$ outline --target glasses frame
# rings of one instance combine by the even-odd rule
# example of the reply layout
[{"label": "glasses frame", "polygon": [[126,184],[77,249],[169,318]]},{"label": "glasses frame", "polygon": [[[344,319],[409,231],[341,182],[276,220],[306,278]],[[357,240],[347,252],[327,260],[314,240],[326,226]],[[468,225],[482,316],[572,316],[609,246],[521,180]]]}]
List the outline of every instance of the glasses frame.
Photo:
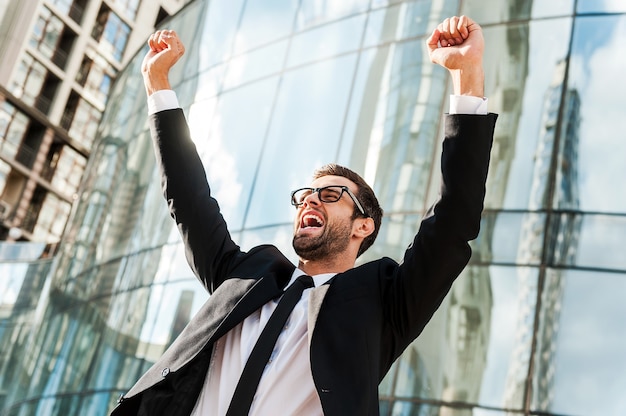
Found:
[{"label": "glasses frame", "polygon": [[[363,207],[357,198],[351,190],[347,186],[337,185],[328,185],[330,186],[318,187],[320,188],[305,187],[297,189],[291,192],[291,204],[297,207],[301,206],[304,203],[296,201],[295,196],[296,193],[307,190],[312,192],[308,195],[312,195],[317,193],[320,201],[324,203],[331,203],[338,202],[341,198],[345,191],[353,201],[358,210],[359,210],[360,214],[367,218],[369,215],[365,211]],[[331,201],[326,200],[322,199],[320,192],[329,188],[340,188],[341,192],[337,200]]]}]

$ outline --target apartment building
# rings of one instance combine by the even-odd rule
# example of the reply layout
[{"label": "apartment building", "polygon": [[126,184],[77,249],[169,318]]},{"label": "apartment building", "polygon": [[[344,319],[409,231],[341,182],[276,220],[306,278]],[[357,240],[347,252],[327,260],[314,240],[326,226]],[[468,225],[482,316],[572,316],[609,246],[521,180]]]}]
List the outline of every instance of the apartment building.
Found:
[{"label": "apartment building", "polygon": [[118,72],[145,42],[146,38],[158,24],[181,8],[189,0],[0,0],[0,240],[14,240],[47,242],[54,248],[62,235],[74,202],[78,197],[80,183],[112,82]]}]

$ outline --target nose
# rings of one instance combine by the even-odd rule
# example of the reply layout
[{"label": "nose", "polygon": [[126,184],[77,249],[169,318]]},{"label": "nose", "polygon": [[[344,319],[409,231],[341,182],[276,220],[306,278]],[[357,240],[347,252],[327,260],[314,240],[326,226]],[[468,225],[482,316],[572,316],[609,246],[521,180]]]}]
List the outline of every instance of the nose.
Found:
[{"label": "nose", "polygon": [[307,206],[319,206],[321,205],[321,201],[319,198],[319,192],[313,192],[304,198],[303,203],[303,207],[306,203]]}]

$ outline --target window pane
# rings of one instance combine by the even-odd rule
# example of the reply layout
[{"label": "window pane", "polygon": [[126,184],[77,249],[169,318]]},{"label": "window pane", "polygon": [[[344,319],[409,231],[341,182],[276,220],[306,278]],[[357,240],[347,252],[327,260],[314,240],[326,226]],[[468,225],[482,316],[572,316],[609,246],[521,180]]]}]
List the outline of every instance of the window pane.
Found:
[{"label": "window pane", "polygon": [[577,0],[577,12],[580,13],[607,12],[622,12],[626,11],[626,4],[621,0],[605,0],[601,1],[595,0]]},{"label": "window pane", "polygon": [[55,52],[56,47],[63,28],[63,22],[57,17],[47,8],[43,6],[35,26],[33,35],[30,40],[30,44],[48,58],[52,58]]},{"label": "window pane", "polygon": [[365,15],[361,15],[331,24],[296,35],[292,40],[289,52],[289,56],[287,66],[292,67],[324,58],[355,50],[359,47],[362,32],[364,27]]},{"label": "window pane", "polygon": [[583,267],[596,267],[605,269],[626,270],[626,257],[625,253],[626,241],[626,216],[583,215],[578,245],[573,247],[577,250],[575,265]]},{"label": "window pane", "polygon": [[552,112],[556,111],[549,98],[559,96],[556,92],[563,83],[563,60],[567,55],[571,20],[565,18],[485,28],[485,37],[494,42],[485,52],[485,78],[493,83],[487,84],[485,94],[490,98],[490,110],[499,114],[495,135],[487,187],[486,208],[539,209],[548,206],[548,190],[549,172],[554,140]]},{"label": "window pane", "polygon": [[69,130],[69,134],[88,149],[90,147],[95,135],[101,115],[101,112],[90,104],[83,98],[79,98],[77,106],[74,114],[72,120],[71,128]]},{"label": "window pane", "polygon": [[615,80],[626,72],[626,55],[614,53],[620,49],[626,40],[626,15],[577,18],[576,22],[572,48],[569,85],[580,94],[580,119],[578,161],[578,172],[580,192],[580,208],[585,211],[626,213],[626,192],[622,192],[626,175],[626,166],[622,156],[626,154],[626,142],[618,132],[626,131],[626,118],[623,111],[623,90],[616,87]]},{"label": "window pane", "polygon": [[52,193],[48,192],[42,205],[33,234],[38,238],[46,241],[53,242],[59,241],[64,229],[71,207],[69,203],[60,199]]},{"label": "window pane", "polygon": [[538,269],[505,267],[470,267],[464,270],[422,334],[401,356],[395,373],[394,396],[475,403],[486,406],[522,409],[524,388],[528,374],[537,290]]},{"label": "window pane", "polygon": [[34,105],[39,95],[48,71],[46,69],[43,65],[28,54],[25,54],[18,68],[10,89],[13,94],[28,104]]},{"label": "window pane", "polygon": [[526,265],[539,265],[541,261],[542,251],[544,243],[546,223],[546,215],[542,213],[496,212],[488,212],[483,215],[480,234],[476,240],[470,242],[472,249],[472,262],[487,262]]},{"label": "window pane", "polygon": [[70,196],[75,193],[78,189],[82,175],[86,165],[86,159],[76,151],[68,146],[63,146],[58,155],[58,158],[55,164],[56,169],[53,177],[51,183],[53,186],[65,195]]},{"label": "window pane", "polygon": [[0,153],[5,157],[10,158],[14,158],[26,131],[28,124],[28,117],[19,111],[12,105],[9,102],[5,101],[0,106]]},{"label": "window pane", "polygon": [[[267,129],[271,108],[277,85],[277,77],[253,84],[223,94],[220,98],[215,116],[209,127],[207,138],[207,113],[205,103],[199,103],[191,108],[189,119],[190,128],[202,158],[214,195],[219,202],[230,229],[234,231],[242,227],[257,167],[259,156],[262,152],[263,134]],[[246,123],[241,123],[241,113],[247,114]]]},{"label": "window pane", "polygon": [[302,0],[297,19],[297,30],[301,30],[305,28],[317,25],[326,21],[338,19],[345,16],[365,11],[368,7],[369,0],[352,0],[330,1]]},{"label": "window pane", "polygon": [[427,195],[429,181],[436,162],[433,156],[441,141],[433,139],[439,135],[440,111],[446,86],[445,75],[440,68],[425,62],[425,45],[423,40],[402,43],[391,47],[383,47],[362,53],[355,82],[343,139],[341,156],[345,164],[360,172],[376,191],[379,202],[386,212],[423,212],[435,200]]},{"label": "window pane", "polygon": [[392,41],[399,37],[398,28],[398,24],[404,5],[397,5],[370,12],[368,18],[363,48]]},{"label": "window pane", "polygon": [[[298,1],[294,0],[247,0],[240,28],[237,33],[234,48],[234,54],[249,50],[259,45],[262,45],[282,37],[288,36],[291,32],[293,25],[295,11],[298,5]],[[282,64],[283,60],[279,58],[279,64]]]},{"label": "window pane", "polygon": [[[237,23],[241,17],[241,11],[244,0],[233,0],[231,1],[220,1],[202,2],[208,8],[208,12],[204,10],[201,16],[204,20],[200,30],[196,33],[191,41],[188,50],[192,51],[197,51],[198,68],[202,70],[225,61],[231,56],[233,49],[233,43],[235,38]],[[185,15],[185,19],[193,19],[193,15]],[[195,4],[201,5],[201,2],[193,2],[191,8]]]},{"label": "window pane", "polygon": [[[263,154],[246,223],[246,227],[291,222],[295,211],[289,201],[289,192],[293,189],[308,184],[314,169],[334,159],[337,151],[337,146],[346,109],[348,94],[355,67],[356,55],[351,55],[313,65],[285,74],[282,82],[270,127],[269,136],[264,145]],[[284,174],[276,175],[275,161],[280,161],[280,171]]]},{"label": "window pane", "polygon": [[539,18],[553,16],[561,16],[574,13],[574,0],[553,0],[551,1],[545,1],[541,2],[537,1],[532,2],[532,18]]},{"label": "window pane", "polygon": [[123,12],[130,21],[135,19],[140,0],[112,0],[111,2],[115,5],[117,9]]},{"label": "window pane", "polygon": [[99,50],[109,54],[118,61],[121,61],[128,39],[130,32],[130,27],[123,22],[119,16],[112,11],[104,4],[99,11],[96,25],[94,27],[92,35],[99,43]]},{"label": "window pane", "polygon": [[94,101],[104,105],[110,90],[112,80],[116,74],[116,69],[100,54],[91,48],[88,48],[84,57],[80,72],[77,75],[77,82],[84,86],[84,93],[88,95]]},{"label": "window pane", "polygon": [[[626,308],[623,297],[626,292],[626,274],[574,271],[549,270],[546,282],[547,287],[552,287],[554,300],[543,307],[540,335],[544,337],[538,339],[538,354],[553,348],[553,353],[538,356],[533,382],[534,390],[544,394],[533,394],[532,410],[548,410],[561,414],[582,414],[613,415],[626,414],[626,399],[623,394],[626,389],[626,373],[622,371],[626,346],[626,336],[623,330]],[[542,400],[546,394],[552,397],[549,409],[544,408],[548,402]]]},{"label": "window pane", "polygon": [[[231,59],[228,64],[223,88],[226,90],[265,76],[278,73],[282,68],[284,62],[288,41],[284,40],[270,45],[266,47],[259,48]],[[203,84],[202,88],[207,88]]]}]

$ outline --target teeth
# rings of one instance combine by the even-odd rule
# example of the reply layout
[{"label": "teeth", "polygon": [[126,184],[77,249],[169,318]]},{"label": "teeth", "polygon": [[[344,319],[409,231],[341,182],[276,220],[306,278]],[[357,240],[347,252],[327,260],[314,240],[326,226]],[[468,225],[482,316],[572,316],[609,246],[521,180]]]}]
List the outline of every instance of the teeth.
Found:
[{"label": "teeth", "polygon": [[308,214],[303,217],[303,223],[304,227],[315,226],[312,222],[314,222],[320,228],[323,224],[322,220],[317,216],[316,215]]}]

